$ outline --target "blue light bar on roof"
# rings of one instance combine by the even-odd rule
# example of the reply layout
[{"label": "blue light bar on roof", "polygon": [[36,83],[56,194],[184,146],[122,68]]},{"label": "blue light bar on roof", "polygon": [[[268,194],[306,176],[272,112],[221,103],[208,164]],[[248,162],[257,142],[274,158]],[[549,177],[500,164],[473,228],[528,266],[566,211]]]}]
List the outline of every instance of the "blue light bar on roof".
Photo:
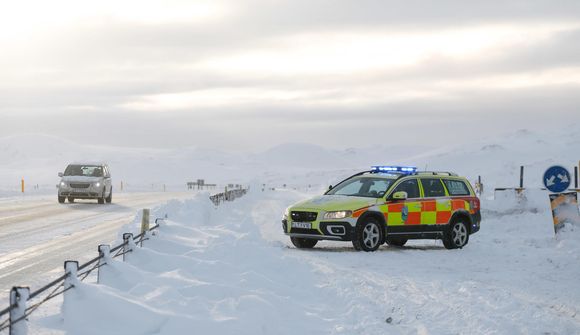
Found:
[{"label": "blue light bar on roof", "polygon": [[371,167],[372,171],[381,172],[398,172],[402,173],[409,174],[413,173],[417,171],[417,167],[407,166],[373,166]]}]

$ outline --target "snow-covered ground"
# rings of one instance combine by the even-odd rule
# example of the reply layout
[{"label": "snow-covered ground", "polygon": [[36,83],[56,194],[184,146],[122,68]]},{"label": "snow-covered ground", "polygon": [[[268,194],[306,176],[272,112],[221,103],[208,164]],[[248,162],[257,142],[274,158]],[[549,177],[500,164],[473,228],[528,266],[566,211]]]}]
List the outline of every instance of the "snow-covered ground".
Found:
[{"label": "snow-covered ground", "polygon": [[[484,201],[482,230],[471,237],[469,244],[463,250],[446,250],[440,241],[413,241],[405,248],[382,247],[375,253],[355,252],[350,243],[322,242],[314,250],[296,250],[281,232],[280,215],[286,206],[309,195],[293,191],[255,191],[243,198],[216,208],[202,195],[183,201],[172,201],[155,209],[154,216],[169,218],[145,247],[130,254],[126,263],[116,259],[104,268],[102,284],[79,283],[63,306],[61,314],[32,320],[34,329],[42,331],[63,330],[69,334],[180,334],[185,333],[242,334],[580,334],[580,289],[577,284],[580,272],[580,227],[569,226],[555,238],[546,193],[533,191],[524,199],[509,197],[496,201]],[[132,228],[136,230],[139,223],[136,219]]]},{"label": "snow-covered ground", "polygon": [[[167,174],[176,185],[190,174],[210,181],[251,183],[251,192],[243,198],[216,208],[207,199],[208,194],[199,194],[187,200],[173,200],[154,209],[152,217],[169,217],[155,236],[141,248],[130,254],[126,263],[116,259],[103,268],[102,284],[84,282],[77,285],[63,306],[55,302],[28,318],[33,333],[101,334],[172,334],[195,333],[232,334],[580,334],[580,227],[568,225],[555,237],[547,192],[539,190],[542,172],[550,165],[562,164],[570,168],[579,162],[575,154],[580,143],[578,126],[570,126],[565,132],[551,136],[533,131],[518,131],[500,138],[445,145],[437,149],[411,155],[388,155],[389,148],[351,149],[339,152],[306,145],[290,145],[252,156],[243,156],[197,151],[190,156],[177,152],[158,151],[149,161],[146,153],[133,152],[131,158],[147,170],[134,173],[135,182],[142,182],[153,173],[161,183]],[[321,192],[326,187],[369,165],[393,162],[413,164],[423,168],[455,171],[473,180],[481,174],[487,190],[482,199],[482,227],[462,250],[446,250],[440,241],[413,241],[403,248],[382,247],[375,253],[355,252],[350,243],[321,242],[312,250],[296,250],[281,230],[280,216],[288,205]],[[520,164],[526,166],[526,193],[523,199],[510,192],[494,195],[493,186],[517,187]],[[120,177],[131,176],[130,164],[121,159],[126,152],[119,149],[112,156],[119,158],[116,170]],[[17,177],[16,166],[3,166],[3,181]],[[118,232],[138,231],[139,222],[139,217]],[[312,166],[301,166],[297,162],[306,157]],[[207,171],[195,167],[198,160]],[[15,156],[14,162],[28,162]]]}]

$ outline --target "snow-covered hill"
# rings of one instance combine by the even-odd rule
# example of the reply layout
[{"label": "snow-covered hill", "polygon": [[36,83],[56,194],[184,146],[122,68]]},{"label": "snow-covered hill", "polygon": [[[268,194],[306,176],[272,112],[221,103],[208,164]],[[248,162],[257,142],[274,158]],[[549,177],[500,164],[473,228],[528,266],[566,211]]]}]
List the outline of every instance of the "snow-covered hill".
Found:
[{"label": "snow-covered hill", "polygon": [[21,177],[29,186],[39,184],[41,188],[52,192],[58,180],[57,174],[71,161],[105,161],[110,164],[115,182],[143,189],[158,188],[164,184],[175,189],[183,189],[187,181],[205,179],[209,184],[246,183],[265,184],[269,187],[308,188],[322,189],[357,171],[367,169],[370,165],[394,163],[417,166],[421,169],[453,171],[466,176],[473,181],[480,175],[488,190],[498,187],[513,187],[519,184],[519,165],[525,165],[525,185],[529,187],[540,187],[542,174],[549,165],[562,164],[572,169],[580,158],[577,153],[580,146],[580,124],[564,126],[560,132],[518,130],[496,138],[458,138],[454,143],[439,143],[435,140],[423,146],[408,146],[401,140],[386,138],[364,148],[328,149],[314,144],[294,143],[279,145],[260,153],[223,152],[201,148],[158,149],[93,146],[83,145],[52,136],[34,135],[24,135],[0,138],[0,191],[15,193],[19,190]]}]

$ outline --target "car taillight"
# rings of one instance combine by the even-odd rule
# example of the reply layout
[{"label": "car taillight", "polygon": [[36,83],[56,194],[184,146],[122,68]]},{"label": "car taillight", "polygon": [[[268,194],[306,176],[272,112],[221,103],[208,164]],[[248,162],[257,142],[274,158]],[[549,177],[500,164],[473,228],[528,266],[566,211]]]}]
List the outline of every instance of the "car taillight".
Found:
[{"label": "car taillight", "polygon": [[471,209],[475,210],[479,210],[480,208],[480,203],[479,199],[474,199],[469,201]]}]

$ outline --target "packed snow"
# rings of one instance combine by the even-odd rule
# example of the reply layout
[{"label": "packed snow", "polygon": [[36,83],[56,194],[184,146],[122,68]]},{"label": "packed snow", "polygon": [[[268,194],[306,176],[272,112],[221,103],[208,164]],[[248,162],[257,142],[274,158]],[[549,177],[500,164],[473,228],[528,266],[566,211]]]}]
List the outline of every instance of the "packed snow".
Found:
[{"label": "packed snow", "polygon": [[[449,146],[408,157],[405,163],[440,170],[453,170],[473,180],[480,174],[486,186],[481,205],[483,221],[479,232],[471,236],[467,246],[459,250],[448,250],[437,240],[410,241],[403,249],[385,245],[374,253],[356,252],[350,243],[323,241],[311,250],[296,250],[282,231],[280,219],[285,208],[298,201],[320,194],[328,186],[371,164],[401,162],[404,158],[372,158],[372,150],[350,149],[346,152],[331,152],[338,161],[349,155],[357,155],[362,161],[333,167],[321,165],[306,168],[292,164],[307,147],[291,145],[279,149],[289,154],[266,152],[259,158],[240,158],[240,165],[231,159],[206,174],[210,178],[229,171],[250,184],[250,192],[244,197],[217,207],[208,200],[209,193],[193,194],[189,200],[172,200],[153,209],[152,217],[167,217],[152,237],[127,256],[127,260],[114,259],[101,269],[101,283],[79,282],[62,303],[49,305],[44,311],[30,317],[29,322],[34,333],[99,334],[499,334],[580,334],[580,227],[569,223],[555,236],[547,190],[540,190],[541,175],[548,166],[557,163],[572,167],[579,162],[571,154],[580,142],[580,134],[571,130],[567,134],[552,138],[540,133],[521,131],[497,139]],[[513,191],[494,193],[493,187],[517,187],[520,164],[526,166],[526,191],[520,195]],[[118,233],[139,230],[139,215]],[[209,153],[205,157],[207,165],[221,161]],[[276,159],[272,166],[265,166],[265,157]],[[194,162],[191,158],[172,162]],[[120,164],[116,167],[125,174],[125,168]],[[319,147],[311,151],[320,155]]]}]

